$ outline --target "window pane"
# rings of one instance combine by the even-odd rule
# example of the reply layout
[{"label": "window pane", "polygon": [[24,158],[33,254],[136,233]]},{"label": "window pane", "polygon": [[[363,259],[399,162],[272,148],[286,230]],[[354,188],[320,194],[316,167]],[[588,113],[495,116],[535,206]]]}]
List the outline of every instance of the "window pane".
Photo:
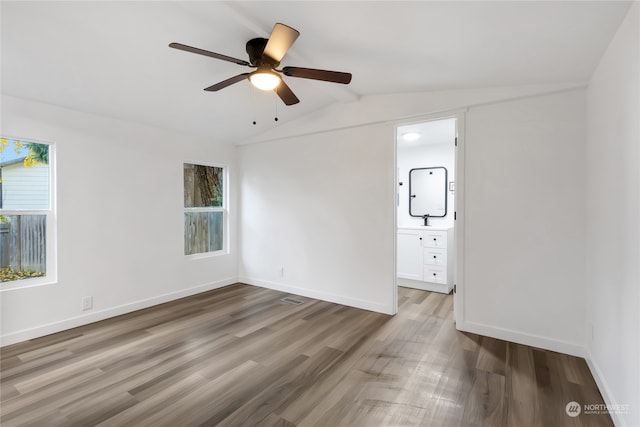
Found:
[{"label": "window pane", "polygon": [[34,277],[46,276],[46,215],[0,215],[0,280],[4,282]]},{"label": "window pane", "polygon": [[49,209],[49,145],[1,138],[0,147],[0,209]]},{"label": "window pane", "polygon": [[185,214],[185,255],[218,251],[223,249],[223,212],[190,212]]},{"label": "window pane", "polygon": [[223,168],[190,164],[184,164],[184,207],[223,207]]}]

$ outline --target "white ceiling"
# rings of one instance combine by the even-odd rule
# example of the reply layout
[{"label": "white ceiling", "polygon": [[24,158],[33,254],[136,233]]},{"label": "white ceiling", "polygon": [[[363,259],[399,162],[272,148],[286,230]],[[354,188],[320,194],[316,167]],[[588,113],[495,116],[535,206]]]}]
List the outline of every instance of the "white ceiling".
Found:
[{"label": "white ceiling", "polygon": [[[396,131],[397,133],[396,139],[399,148],[407,147],[407,148],[430,144],[454,144],[456,131],[456,118],[422,122],[398,126]],[[408,140],[403,137],[409,133],[414,133],[418,135],[417,139],[413,140]]]},{"label": "white ceiling", "polygon": [[[277,111],[281,123],[324,108],[332,103],[356,101],[359,97],[380,94],[514,85],[586,82],[629,7],[630,2],[567,2],[545,1],[523,2],[400,2],[396,1],[276,2],[90,2],[1,2],[2,93],[117,118],[140,122],[169,129],[211,136],[222,142],[238,142],[278,125],[273,119]],[[249,69],[237,65],[168,48],[168,44],[175,41],[243,59],[245,42],[254,37],[267,37],[276,21],[298,28],[301,35],[281,64],[352,72],[354,81],[348,86],[294,78],[285,79],[302,103],[286,108],[273,93],[254,93],[245,81],[215,93],[204,92],[203,88]]]}]

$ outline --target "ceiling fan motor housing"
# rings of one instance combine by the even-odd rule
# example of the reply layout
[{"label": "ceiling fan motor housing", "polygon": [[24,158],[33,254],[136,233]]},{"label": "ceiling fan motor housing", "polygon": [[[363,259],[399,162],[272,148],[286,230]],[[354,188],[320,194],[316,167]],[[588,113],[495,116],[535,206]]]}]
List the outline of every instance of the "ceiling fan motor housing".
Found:
[{"label": "ceiling fan motor housing", "polygon": [[280,63],[266,56],[263,56],[264,49],[269,39],[261,38],[255,38],[250,40],[246,44],[246,51],[249,57],[250,64],[257,67],[265,65],[274,68]]}]

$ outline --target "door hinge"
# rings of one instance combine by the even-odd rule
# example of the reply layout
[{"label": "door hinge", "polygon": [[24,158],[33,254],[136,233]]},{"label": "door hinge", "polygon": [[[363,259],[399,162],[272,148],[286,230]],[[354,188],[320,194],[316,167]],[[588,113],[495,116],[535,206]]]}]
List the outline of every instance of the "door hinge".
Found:
[{"label": "door hinge", "polygon": [[457,291],[457,287],[456,284],[454,284],[453,289],[453,290],[454,295]]},{"label": "door hinge", "polygon": [[454,211],[454,220],[457,220],[457,211]]},{"label": "door hinge", "polygon": [[458,144],[458,137],[455,137],[455,145],[457,148]]}]

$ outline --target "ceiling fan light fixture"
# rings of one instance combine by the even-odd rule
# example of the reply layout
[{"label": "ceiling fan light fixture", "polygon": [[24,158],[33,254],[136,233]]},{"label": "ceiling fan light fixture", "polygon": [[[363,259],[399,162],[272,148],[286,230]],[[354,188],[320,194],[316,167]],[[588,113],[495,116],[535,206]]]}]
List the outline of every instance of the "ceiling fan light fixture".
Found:
[{"label": "ceiling fan light fixture", "polygon": [[276,73],[270,70],[266,70],[258,70],[254,72],[249,75],[249,79],[252,85],[258,89],[266,91],[275,89],[279,85],[281,81],[281,77]]}]

